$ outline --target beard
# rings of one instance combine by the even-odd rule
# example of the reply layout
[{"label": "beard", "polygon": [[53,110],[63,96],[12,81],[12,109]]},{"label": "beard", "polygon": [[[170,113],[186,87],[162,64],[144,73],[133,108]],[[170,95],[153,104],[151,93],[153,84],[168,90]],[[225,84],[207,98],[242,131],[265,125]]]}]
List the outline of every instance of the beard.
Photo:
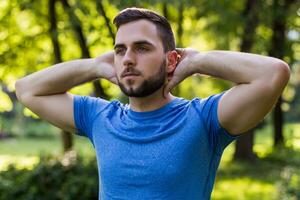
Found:
[{"label": "beard", "polygon": [[136,88],[135,89],[131,86],[126,87],[125,85],[118,80],[118,84],[122,92],[126,95],[130,97],[145,97],[150,95],[159,89],[164,85],[166,76],[166,68],[165,70],[166,63],[166,59],[164,59],[161,64],[158,72],[152,76],[147,79],[143,80],[143,82]]}]

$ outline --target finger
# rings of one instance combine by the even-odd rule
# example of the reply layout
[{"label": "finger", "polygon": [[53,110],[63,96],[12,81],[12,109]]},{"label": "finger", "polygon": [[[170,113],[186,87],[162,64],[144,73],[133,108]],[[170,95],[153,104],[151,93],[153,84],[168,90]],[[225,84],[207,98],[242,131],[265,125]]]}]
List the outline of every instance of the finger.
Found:
[{"label": "finger", "polygon": [[176,64],[177,66],[180,62],[182,57],[179,53],[177,56],[177,64]]},{"label": "finger", "polygon": [[177,48],[175,49],[177,53],[181,56],[182,56],[184,49],[182,48]]},{"label": "finger", "polygon": [[111,82],[114,84],[118,85],[118,82],[116,77],[114,77],[110,79],[110,83]]},{"label": "finger", "polygon": [[169,93],[170,93],[172,89],[168,83],[164,88],[164,97],[167,98]]},{"label": "finger", "polygon": [[167,96],[169,92],[168,90],[167,92],[167,84],[166,84],[163,89],[163,97],[166,98],[167,98]]},{"label": "finger", "polygon": [[167,96],[172,89],[176,86],[178,81],[177,80],[173,78],[174,79],[171,79],[169,83],[165,86],[164,91],[164,96],[167,97]]}]

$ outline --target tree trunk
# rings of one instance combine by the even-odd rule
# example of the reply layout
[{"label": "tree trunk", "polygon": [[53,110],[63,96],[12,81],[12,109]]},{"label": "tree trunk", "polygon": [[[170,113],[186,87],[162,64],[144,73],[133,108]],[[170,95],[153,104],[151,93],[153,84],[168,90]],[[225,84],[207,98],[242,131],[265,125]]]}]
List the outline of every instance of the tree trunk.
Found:
[{"label": "tree trunk", "polygon": [[[62,62],[61,55],[61,53],[58,39],[57,24],[56,16],[55,5],[56,0],[49,0],[49,10],[50,30],[50,34],[54,52],[55,58],[55,62],[53,63],[58,63]],[[66,131],[62,130],[61,134],[62,136],[63,145],[63,149],[64,153],[72,149],[73,145],[73,138],[72,134]]]},{"label": "tree trunk", "polygon": [[274,145],[275,147],[279,146],[283,146],[284,144],[283,126],[283,113],[281,107],[282,101],[282,97],[280,96],[277,102],[273,112],[273,118],[275,134],[274,135]]},{"label": "tree trunk", "polygon": [[[272,14],[273,14],[272,24],[273,36],[272,34],[271,45],[269,51],[269,55],[276,58],[283,59],[284,56],[286,51],[285,48],[285,44],[286,38],[285,34],[286,30],[286,19],[288,12],[287,14],[289,7],[296,1],[292,0],[288,0],[282,1],[278,0],[274,0],[273,3],[273,10]],[[274,109],[273,116],[274,138],[274,144],[273,142],[274,147],[278,147],[279,146],[284,145],[284,139],[283,126],[284,116],[283,112],[281,108],[282,101],[282,97],[281,96],[278,100]]]},{"label": "tree trunk", "polygon": [[183,1],[180,1],[179,4],[178,11],[178,15],[177,32],[177,47],[182,47],[183,45],[182,39],[183,33],[183,28],[184,14],[183,16],[184,9],[184,5]]},{"label": "tree trunk", "polygon": [[58,38],[57,24],[56,13],[55,6],[56,0],[49,0],[49,11],[50,29],[50,33],[53,49],[55,57],[53,58],[55,59],[54,63],[58,63],[62,62],[61,55],[61,53]]},{"label": "tree trunk", "polygon": [[236,142],[234,157],[234,160],[249,160],[247,161],[255,160],[257,156],[255,155],[253,151],[254,139],[254,130],[252,129],[243,134]]},{"label": "tree trunk", "polygon": [[[114,31],[113,30],[112,24],[109,22],[111,21],[107,14],[106,15],[106,11],[102,3],[102,0],[96,0],[96,4],[97,10],[99,14],[99,15],[103,17],[105,21],[107,29],[109,30],[109,34],[111,38],[112,42],[112,45],[114,45],[115,41],[115,35],[116,35]],[[122,101],[128,102],[128,97],[123,93],[120,94],[122,95],[118,98]],[[105,94],[104,91],[99,88],[98,91],[103,91],[99,96],[104,98],[108,98],[108,95]],[[97,87],[96,85],[95,88]]]},{"label": "tree trunk", "polygon": [[[62,3],[68,13],[70,22],[72,26],[76,36],[79,42],[81,49],[82,58],[89,58],[91,57],[90,54],[86,41],[86,37],[84,36],[82,28],[81,23],[77,16],[76,16],[74,11],[70,5],[67,0],[61,0]],[[93,80],[94,94],[95,96],[99,97],[103,97],[108,98],[108,97],[107,93],[106,95],[103,88],[101,84],[101,80],[95,80],[94,82]]]},{"label": "tree trunk", "polygon": [[[15,117],[17,113],[16,112],[16,105],[18,101],[16,95],[16,93],[15,92],[11,92],[5,84],[0,80],[0,91],[2,88],[2,92],[4,92],[10,99],[13,105],[12,111],[8,112],[0,113],[5,117],[9,118],[13,118]],[[0,123],[0,128],[1,126],[1,121]]]},{"label": "tree trunk", "polygon": [[66,131],[62,131],[63,147],[64,153],[66,153],[72,150],[73,148],[73,137],[72,133]]},{"label": "tree trunk", "polygon": [[110,36],[113,42],[114,45],[115,42],[115,34],[112,27],[110,23],[110,20],[107,15],[105,11],[104,7],[102,3],[102,0],[96,0],[96,5],[98,13],[102,16],[103,16],[104,19],[107,27],[109,31]]},{"label": "tree trunk", "polygon": [[[111,21],[110,19],[106,13],[106,11],[102,3],[102,0],[96,0],[96,4],[97,10],[100,16],[102,16],[104,18],[106,26],[109,31],[109,34],[112,41],[112,45],[114,45],[115,41],[115,31],[114,33],[113,28],[110,22]],[[110,97],[105,93],[103,88],[98,86],[101,86],[101,81],[99,85],[94,84],[94,88],[98,88],[94,91],[99,93],[95,95],[98,95],[102,98],[107,99]]]},{"label": "tree trunk", "polygon": [[[258,24],[258,22],[259,0],[247,0],[246,5],[244,11],[242,15],[245,19],[244,24],[245,24],[244,29],[244,33],[241,40],[240,50],[243,52],[251,52],[252,47],[254,42],[254,38],[255,30]],[[254,129],[248,131],[236,141],[235,151],[233,159],[236,160],[253,160],[257,157],[253,151],[254,139]]]},{"label": "tree trunk", "polygon": [[165,1],[162,3],[162,12],[164,17],[169,20],[168,4],[166,1]]}]

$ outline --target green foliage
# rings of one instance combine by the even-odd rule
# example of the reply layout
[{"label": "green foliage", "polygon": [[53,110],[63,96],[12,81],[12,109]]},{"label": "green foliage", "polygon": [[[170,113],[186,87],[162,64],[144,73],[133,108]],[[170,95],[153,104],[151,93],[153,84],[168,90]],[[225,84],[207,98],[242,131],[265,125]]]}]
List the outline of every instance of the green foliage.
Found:
[{"label": "green foliage", "polygon": [[300,160],[299,151],[295,150],[291,148],[278,148],[280,149],[275,149],[271,154],[267,156],[266,160],[273,163],[273,164],[278,166],[282,166],[280,171],[278,179],[277,184],[276,183],[279,193],[279,199],[286,200],[295,200],[300,198],[300,172],[299,168],[300,164]]},{"label": "green foliage", "polygon": [[[48,1],[12,0],[0,2],[0,79],[12,92],[14,88],[14,83],[18,78],[44,68],[53,64],[54,56],[49,31],[50,27]],[[246,1],[200,0],[186,0],[181,2],[184,8],[182,25],[183,31],[182,45],[192,47],[202,51],[204,50],[219,49],[238,50],[245,22],[242,13],[246,5]],[[58,0],[56,4],[56,11],[59,43],[62,54],[63,61],[81,58],[81,50],[76,36],[72,28],[72,22],[81,25],[91,56],[95,57],[113,48],[113,40],[110,35],[103,16],[98,12],[96,1],[90,1],[68,0],[71,8],[78,19],[68,17],[68,12]],[[179,1],[160,1],[156,0],[146,1],[132,0],[128,1],[112,0],[113,1],[103,0],[102,3],[107,16],[111,22],[114,17],[121,9],[132,6],[145,7],[162,14],[164,5],[166,5],[169,20],[177,37],[179,14]],[[260,19],[255,38],[253,52],[266,55],[273,31],[271,26],[272,1],[261,1]],[[229,84],[211,79],[203,81],[186,81],[181,84],[179,95],[189,98],[196,96],[205,96],[229,88]],[[298,4],[294,5],[288,13],[288,32],[293,31],[299,39],[299,19],[297,15]],[[288,42],[286,60],[293,62],[299,60],[299,43],[288,38]],[[104,92],[113,98],[122,98],[119,88],[109,83],[104,83]],[[71,91],[83,95],[89,95],[93,91],[91,83]],[[0,112],[3,112],[3,108],[4,101],[0,100]],[[5,110],[11,108],[5,102]],[[0,97],[0,99],[8,99],[5,97]],[[112,26],[114,32],[117,30]]]},{"label": "green foliage", "polygon": [[[4,139],[0,140],[0,171],[7,168],[10,163],[14,163],[21,168],[27,168],[27,167],[31,168],[32,165],[39,161],[39,157],[44,157],[40,155],[59,155],[63,152],[63,148],[61,142],[61,138],[60,134],[58,134],[52,138],[38,137],[20,137]],[[84,158],[95,158],[95,151],[91,143],[87,138],[79,136],[74,135],[74,150],[80,155],[84,155]]]},{"label": "green foliage", "polygon": [[299,151],[296,150],[292,148],[288,148],[280,147],[281,148],[274,149],[266,158],[266,160],[270,161],[270,162],[278,164],[282,166],[300,166],[300,160]]},{"label": "green foliage", "polygon": [[300,189],[300,172],[299,168],[295,169],[297,168],[285,167],[281,173],[282,180],[279,182],[278,187],[279,192],[280,196],[279,198],[283,200],[293,200],[300,199],[300,192],[299,187]]},{"label": "green foliage", "polygon": [[[268,151],[272,145],[272,136],[271,127],[268,126],[258,131],[256,138],[255,150],[256,149],[266,153],[258,153],[260,158],[256,163],[230,162],[234,149],[234,144],[231,144],[226,150],[224,154],[215,185],[212,198],[214,200],[243,199],[262,199],[266,200],[283,199],[278,196],[288,195],[288,191],[296,191],[299,186],[297,182],[290,184],[290,178],[282,174],[283,169],[288,168],[294,169],[289,173],[294,176],[299,173],[293,170],[300,166],[300,154],[299,150],[294,150],[300,147],[299,145],[293,148],[281,149],[270,152]],[[5,158],[10,159],[11,163],[15,163],[15,174],[11,174],[11,178],[6,178],[4,183],[0,174],[0,184],[7,184],[7,180],[13,180],[19,173],[17,169],[24,168],[26,164],[26,168],[36,170],[38,167],[34,167],[39,160],[38,156],[41,151],[48,154],[59,154],[60,150],[59,135],[55,140],[42,138],[22,138],[10,139],[6,141],[0,141],[0,160],[5,163]],[[94,150],[91,144],[86,138],[80,137],[75,137],[75,148],[79,155],[83,155],[85,159],[95,160],[95,155]],[[298,126],[292,124],[288,124],[287,129],[294,128],[298,130]],[[298,132],[297,135],[287,135],[286,139],[291,139],[299,136]],[[32,159],[32,157],[26,157],[29,155],[35,155],[38,159]],[[85,165],[86,161],[80,161],[76,163]],[[59,192],[60,188],[56,186],[57,190],[53,193]],[[31,172],[28,170],[20,170],[22,171]],[[28,166],[26,163],[33,163]],[[3,174],[10,170],[0,173]],[[82,179],[85,177],[79,175]],[[29,179],[23,179],[24,182]],[[42,163],[46,159],[42,159]],[[2,169],[6,169],[5,165]],[[296,177],[291,180],[296,180]],[[78,187],[73,188],[78,190]],[[82,156],[78,160],[83,158]]]},{"label": "green foliage", "polygon": [[[40,161],[32,170],[18,169],[12,165],[8,170],[0,172],[0,200],[12,199],[19,200],[58,200],[81,199],[97,199],[98,191],[97,167],[95,158],[86,159],[82,157],[75,158],[73,154],[67,154],[64,158],[46,157],[42,157]],[[213,193],[212,199],[216,200],[235,199],[283,199],[281,200],[290,199],[299,199],[300,173],[298,167],[300,163],[299,156],[299,151],[288,149],[282,149],[267,156],[253,163],[243,162],[228,162],[221,166]]]},{"label": "green foliage", "polygon": [[[213,200],[248,199],[281,200],[294,200],[299,199],[300,177],[299,169],[300,163],[300,151],[290,148],[280,148],[270,152],[254,162],[234,162],[226,161],[221,163],[221,167],[218,172],[212,198]],[[266,140],[266,137],[261,139]]]},{"label": "green foliage", "polygon": [[42,200],[61,200],[84,199],[94,200],[98,199],[98,185],[96,159],[87,161],[80,157],[76,158],[74,154],[70,153],[63,158],[43,157],[38,165],[32,170],[19,170],[12,166],[6,171],[0,173],[0,200],[14,199],[15,200],[33,200],[37,199]]},{"label": "green foliage", "polygon": [[20,117],[12,118],[4,117],[6,116],[0,114],[0,131],[4,132],[6,135],[11,136],[15,136],[36,137],[52,137],[58,133],[59,132],[58,128],[55,127],[45,121],[43,121],[39,119],[26,118]]},{"label": "green foliage", "polygon": [[8,95],[1,90],[1,85],[0,88],[0,100],[1,98],[0,105],[0,113],[5,111],[7,112],[12,110],[13,106],[11,101]]}]

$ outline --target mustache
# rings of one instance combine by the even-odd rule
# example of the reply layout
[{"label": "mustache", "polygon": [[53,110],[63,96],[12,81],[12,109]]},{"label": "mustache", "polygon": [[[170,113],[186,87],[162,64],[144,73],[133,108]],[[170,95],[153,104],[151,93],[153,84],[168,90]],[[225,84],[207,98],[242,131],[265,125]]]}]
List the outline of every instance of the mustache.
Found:
[{"label": "mustache", "polygon": [[122,78],[129,75],[141,75],[141,72],[135,69],[131,68],[127,68],[122,72],[121,76]]}]

